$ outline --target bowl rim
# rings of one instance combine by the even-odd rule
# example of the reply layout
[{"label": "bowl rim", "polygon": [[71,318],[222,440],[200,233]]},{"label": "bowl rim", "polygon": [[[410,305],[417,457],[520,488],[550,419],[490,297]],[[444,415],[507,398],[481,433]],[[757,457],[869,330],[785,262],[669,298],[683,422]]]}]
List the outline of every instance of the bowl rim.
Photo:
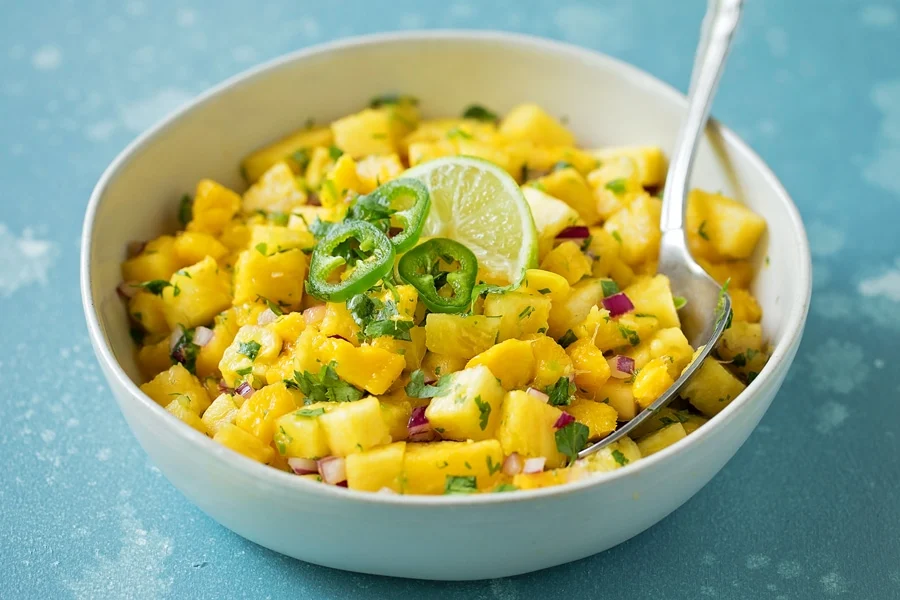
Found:
[{"label": "bowl rim", "polygon": [[702,442],[715,429],[723,428],[753,401],[802,337],[812,292],[810,251],[804,227],[798,210],[785,189],[769,167],[736,133],[711,118],[709,127],[734,151],[760,172],[766,183],[787,209],[792,229],[801,235],[795,241],[802,259],[795,274],[805,295],[788,315],[783,340],[775,347],[767,365],[738,398],[690,436],[626,468],[595,474],[577,481],[556,486],[516,492],[442,496],[386,494],[345,489],[309,481],[252,460],[217,443],[211,438],[182,423],[147,395],[130,379],[114,356],[101,328],[91,287],[91,261],[95,218],[107,188],[118,175],[121,168],[131,162],[140,151],[187,114],[202,109],[205,104],[227,89],[244,84],[288,64],[349,48],[394,43],[418,43],[430,41],[471,42],[498,42],[503,46],[528,47],[581,62],[604,66],[625,76],[641,88],[680,107],[686,107],[686,97],[666,82],[633,65],[595,50],[533,35],[487,30],[437,29],[369,34],[331,41],[284,54],[243,71],[210,88],[163,118],[127,145],[104,171],[93,190],[85,213],[80,250],[80,282],[83,308],[91,341],[98,359],[105,365],[107,373],[144,409],[198,450],[226,463],[260,485],[280,487],[286,492],[317,495],[326,500],[424,507],[472,506],[523,502],[569,494],[624,478],[638,477],[644,471]]}]

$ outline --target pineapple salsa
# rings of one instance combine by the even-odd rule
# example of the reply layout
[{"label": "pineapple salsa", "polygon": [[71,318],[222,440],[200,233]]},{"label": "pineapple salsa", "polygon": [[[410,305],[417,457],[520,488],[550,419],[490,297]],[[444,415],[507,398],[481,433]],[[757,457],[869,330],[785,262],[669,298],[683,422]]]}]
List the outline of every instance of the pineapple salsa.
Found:
[{"label": "pineapple salsa", "polygon": [[678,310],[685,299],[674,297],[666,277],[656,273],[664,157],[658,147],[579,149],[566,126],[534,104],[518,105],[502,118],[477,105],[458,118],[421,120],[415,98],[385,95],[365,109],[323,127],[309,126],[247,156],[240,167],[249,187],[241,194],[206,178],[177,207],[183,231],[130,245],[119,291],[126,301],[146,394],[187,425],[246,457],[315,481],[361,490],[413,494],[500,492],[557,485],[626,466],[683,439],[728,405],[760,371],[769,356],[760,327],[761,309],[748,289],[753,274],[749,258],[766,226],[764,220],[733,199],[695,189],[690,195],[687,222],[691,252],[733,298],[733,318],[716,350],[674,401],[626,438],[584,459],[576,459],[583,446],[606,436],[664,393],[696,353],[680,329]]}]

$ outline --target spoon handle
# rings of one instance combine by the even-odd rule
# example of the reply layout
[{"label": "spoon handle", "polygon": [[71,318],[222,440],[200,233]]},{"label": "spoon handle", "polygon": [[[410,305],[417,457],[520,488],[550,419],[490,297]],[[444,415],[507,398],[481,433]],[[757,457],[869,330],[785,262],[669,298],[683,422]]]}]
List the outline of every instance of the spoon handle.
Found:
[{"label": "spoon handle", "polygon": [[688,111],[678,135],[672,155],[663,196],[661,223],[661,232],[683,229],[689,180],[696,148],[708,121],[711,106],[743,7],[743,0],[710,0],[707,14],[704,19],[700,41],[695,59],[688,99]]}]

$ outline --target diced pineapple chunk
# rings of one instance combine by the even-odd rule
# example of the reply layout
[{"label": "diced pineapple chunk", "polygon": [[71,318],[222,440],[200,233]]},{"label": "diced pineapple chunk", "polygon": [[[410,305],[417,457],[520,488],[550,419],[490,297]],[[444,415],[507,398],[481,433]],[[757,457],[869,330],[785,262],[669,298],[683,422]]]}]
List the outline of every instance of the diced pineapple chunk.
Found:
[{"label": "diced pineapple chunk", "polygon": [[641,185],[645,187],[653,187],[661,185],[664,181],[666,172],[666,161],[661,148],[648,146],[631,146],[627,147],[615,147],[600,149],[592,151],[593,156],[605,163],[624,156],[632,160],[636,166]]},{"label": "diced pineapple chunk", "polygon": [[609,217],[603,226],[610,234],[617,234],[621,240],[621,257],[624,262],[633,267],[658,256],[661,236],[660,228],[661,200],[642,193],[626,207],[619,210]]},{"label": "diced pineapple chunk", "polygon": [[301,313],[297,312],[284,314],[277,317],[276,320],[267,326],[277,335],[282,338],[284,344],[292,344],[296,342],[300,335],[306,327],[306,322]]},{"label": "diced pineapple chunk", "polygon": [[209,179],[203,179],[197,185],[192,208],[192,219],[187,226],[188,231],[197,231],[217,235],[221,234],[224,229],[241,207],[241,198],[237,193]]},{"label": "diced pineapple chunk", "polygon": [[603,448],[586,458],[585,461],[587,468],[590,472],[609,472],[635,462],[642,458],[641,452],[636,443],[626,436],[618,441]]},{"label": "diced pineapple chunk", "polygon": [[215,324],[213,328],[213,338],[205,345],[201,347],[197,355],[196,364],[196,370],[199,377],[220,377],[219,365],[226,349],[231,345],[238,330],[237,318],[234,309],[228,309],[215,317]]},{"label": "diced pineapple chunk", "polygon": [[528,269],[519,291],[533,295],[547,296],[552,302],[560,302],[564,300],[570,292],[570,286],[567,280],[562,276],[552,272],[539,269]]},{"label": "diced pineapple chunk", "polygon": [[270,444],[273,439],[276,420],[280,417],[296,409],[297,403],[295,396],[283,383],[279,382],[264,387],[257,391],[248,399],[241,406],[235,418],[235,424],[256,437],[266,444]]},{"label": "diced pineapple chunk", "polygon": [[198,414],[191,409],[191,403],[189,398],[183,395],[175,398],[165,407],[167,411],[194,429],[203,434],[207,434],[207,429]]},{"label": "diced pineapple chunk", "polygon": [[539,178],[538,182],[548,194],[563,201],[578,212],[581,219],[589,226],[599,222],[601,218],[597,210],[597,204],[593,191],[585,179],[576,169],[570,167],[556,170],[546,176]]},{"label": "diced pineapple chunk", "polygon": [[412,410],[412,406],[409,399],[401,396],[382,396],[380,399],[380,404],[384,420],[388,427],[392,440],[397,441],[406,439],[408,435],[408,425]]},{"label": "diced pineapple chunk", "polygon": [[358,346],[360,342],[358,336],[360,332],[360,328],[354,320],[345,302],[327,302],[325,305],[325,312],[320,328],[323,335],[331,337],[339,337],[348,341],[353,345]]},{"label": "diced pineapple chunk", "polygon": [[483,309],[485,317],[496,318],[500,320],[499,335],[497,339],[501,341],[546,331],[548,327],[548,319],[551,308],[551,300],[545,297],[517,292],[507,292],[496,294],[488,294],[484,301]]},{"label": "diced pineapple chunk", "polygon": [[567,241],[560,244],[547,253],[541,263],[541,269],[559,274],[566,279],[570,285],[576,283],[592,272],[592,262],[581,250],[579,245],[572,241]]},{"label": "diced pineapple chunk", "polygon": [[242,171],[249,184],[259,179],[275,162],[288,159],[293,167],[298,169],[304,165],[298,163],[292,156],[302,157],[302,162],[307,162],[309,150],[319,146],[327,147],[332,143],[333,139],[330,127],[321,127],[315,128],[305,127],[290,134],[274,143],[252,153],[242,161]]},{"label": "diced pineapple chunk", "polygon": [[175,239],[174,246],[175,253],[181,266],[186,266],[196,264],[208,256],[217,261],[228,253],[228,248],[210,234],[198,231],[185,231],[178,234]]},{"label": "diced pineapple chunk", "polygon": [[307,204],[307,197],[305,191],[301,188],[292,170],[285,161],[279,161],[270,167],[257,182],[252,185],[243,195],[243,213],[250,214],[260,211],[268,213],[274,213],[289,214],[293,208]]},{"label": "diced pineapple chunk", "polygon": [[574,467],[556,469],[535,473],[520,473],[515,475],[512,481],[512,485],[521,490],[525,490],[536,489],[564,484],[584,478],[587,474],[587,470],[581,467],[573,466]]},{"label": "diced pineapple chunk", "polygon": [[734,320],[730,328],[725,330],[717,347],[717,352],[723,360],[731,361],[731,367],[746,376],[752,373],[759,373],[765,365],[767,357],[763,347],[762,329],[758,323],[749,323],[742,321]]},{"label": "diced pineapple chunk", "polygon": [[681,423],[673,423],[636,441],[643,457],[647,457],[662,450],[680,440],[684,438],[687,434]]},{"label": "diced pineapple chunk", "polygon": [[165,305],[166,320],[171,330],[180,325],[189,328],[210,323],[216,315],[231,305],[230,287],[227,274],[221,270],[212,258],[208,257],[198,263],[176,272],[170,279],[170,286],[163,289],[162,297]]},{"label": "diced pineapple chunk", "polygon": [[287,457],[318,459],[330,455],[331,451],[324,431],[318,418],[335,407],[337,403],[326,403],[322,402],[309,405],[280,416],[275,423],[274,443],[280,454]]},{"label": "diced pineapple chunk", "polygon": [[346,461],[347,484],[350,489],[376,492],[386,488],[398,492],[402,492],[403,476],[403,471],[406,443],[401,441],[383,447],[371,449],[365,452],[348,455]]},{"label": "diced pineapple chunk", "polygon": [[383,416],[379,402],[375,397],[371,396],[358,401],[341,403],[333,409],[318,417],[332,454],[344,457],[354,453],[365,451],[373,447],[391,443],[391,437]]},{"label": "diced pineapple chunk", "polygon": [[426,120],[404,138],[400,144],[404,147],[408,147],[415,143],[447,141],[460,138],[491,142],[495,140],[497,129],[493,122],[481,121],[475,119],[453,118],[441,118],[443,119]]},{"label": "diced pineapple chunk", "polygon": [[673,327],[659,330],[654,335],[649,344],[649,358],[667,357],[671,359],[668,364],[669,373],[673,380],[678,378],[683,370],[690,362],[694,351],[681,330]]},{"label": "diced pineapple chunk", "polygon": [[456,149],[456,154],[460,155],[477,157],[493,163],[507,171],[513,177],[517,176],[521,171],[521,166],[513,162],[509,154],[504,150],[491,143],[483,142],[475,140],[470,140],[460,136],[455,136],[452,141]]},{"label": "diced pineapple chunk", "polygon": [[545,457],[548,469],[564,465],[567,459],[557,448],[555,434],[555,423],[562,414],[560,410],[523,391],[512,391],[507,393],[502,405],[500,423],[497,436],[506,456],[515,452],[525,457]]},{"label": "diced pineapple chunk", "polygon": [[590,339],[580,339],[566,347],[566,353],[571,359],[574,371],[575,383],[578,389],[591,395],[595,394],[606,382],[610,376],[610,367],[602,352],[593,343]]},{"label": "diced pineapple chunk", "polygon": [[447,439],[463,441],[468,439],[477,440],[492,438],[500,418],[500,406],[503,401],[504,391],[498,380],[490,370],[483,366],[476,366],[453,374],[447,392],[432,399],[426,411],[426,415],[433,428]]},{"label": "diced pineapple chunk", "polygon": [[392,136],[390,115],[386,110],[378,109],[366,109],[360,112],[350,115],[333,122],[331,126],[335,144],[342,150],[354,158],[360,158],[370,155],[389,155],[397,153],[397,147]]},{"label": "diced pineapple chunk", "polygon": [[554,340],[546,336],[541,335],[532,340],[532,349],[535,361],[535,376],[530,386],[542,391],[549,386],[556,384],[559,378],[575,376],[572,361],[563,348]]},{"label": "diced pineapple chunk", "polygon": [[234,423],[239,407],[235,401],[234,396],[224,393],[219,395],[203,413],[202,420],[209,435],[214,436],[227,424]]},{"label": "diced pineapple chunk", "polygon": [[191,410],[198,415],[202,414],[211,403],[205,389],[197,378],[193,375],[181,364],[174,364],[166,371],[159,374],[149,382],[141,385],[141,390],[160,405],[164,407],[168,406],[173,400],[183,396],[188,399]]},{"label": "diced pineapple chunk", "polygon": [[215,441],[251,459],[264,464],[272,460],[274,455],[274,451],[268,444],[264,443],[254,436],[233,424],[228,423],[224,425],[213,437]]},{"label": "diced pineapple chunk", "polygon": [[633,394],[632,385],[622,380],[615,379],[611,379],[593,396],[596,400],[607,402],[617,411],[619,421],[627,421],[632,419],[637,413],[636,406],[636,402]]},{"label": "diced pineapple chunk", "polygon": [[486,350],[497,342],[500,331],[501,321],[500,317],[489,317],[481,315],[473,315],[467,316],[452,314],[431,313],[426,316],[425,326],[426,338],[426,346],[429,351],[463,360],[467,360]]},{"label": "diced pineapple chunk", "polygon": [[460,371],[465,368],[468,360],[453,356],[445,355],[428,351],[423,359],[421,367],[425,375],[426,379],[435,380],[444,375]]},{"label": "diced pineapple chunk", "polygon": [[759,323],[762,316],[762,311],[757,301],[747,290],[741,289],[730,289],[729,292],[732,302],[733,318],[736,320],[746,321],[752,323]]},{"label": "diced pineapple chunk", "polygon": [[413,327],[409,330],[410,340],[402,340],[394,338],[390,336],[380,336],[369,343],[374,347],[383,349],[396,354],[402,355],[406,362],[405,371],[413,371],[420,368],[424,357],[426,353],[426,336],[424,327]]},{"label": "diced pineapple chunk", "polygon": [[632,390],[635,399],[642,409],[650,405],[666,391],[675,382],[669,371],[669,365],[671,361],[668,357],[660,357],[651,360],[635,375]]},{"label": "diced pineapple chunk", "polygon": [[319,346],[319,361],[323,364],[334,362],[337,374],[347,382],[372,394],[379,395],[385,393],[401,374],[406,365],[404,357],[381,348],[370,346],[355,347],[350,343],[342,339],[328,338]]},{"label": "diced pineapple chunk", "polygon": [[589,427],[589,439],[594,440],[604,437],[616,429],[618,414],[614,408],[606,403],[580,398],[576,398],[571,405],[565,407],[565,411],[571,415],[579,422]]},{"label": "diced pineapple chunk", "polygon": [[525,387],[534,377],[535,363],[531,342],[514,339],[509,339],[494,346],[474,357],[467,363],[466,368],[470,369],[480,365],[487,367],[494,376],[499,379],[502,386],[508,390]]},{"label": "diced pineapple chunk", "polygon": [[711,260],[736,259],[746,259],[752,254],[766,227],[765,220],[741,203],[720,194],[712,194],[697,189],[690,191],[686,215],[685,224],[691,249],[695,254]]},{"label": "diced pineapple chunk", "polygon": [[127,282],[142,282],[158,280],[167,280],[181,265],[175,250],[175,237],[163,235],[147,243],[141,253],[123,262],[121,268],[123,280]]},{"label": "diced pineapple chunk", "polygon": [[250,229],[251,234],[248,246],[262,254],[279,253],[292,248],[308,249],[313,248],[316,242],[314,237],[309,231],[273,225],[253,225]]},{"label": "diced pineapple chunk", "polygon": [[275,248],[252,248],[241,252],[235,267],[234,284],[234,305],[255,301],[260,296],[292,310],[300,309],[303,297],[304,283],[307,267],[307,257],[300,249],[293,249],[278,253]]},{"label": "diced pineapple chunk", "polygon": [[165,305],[161,297],[145,291],[140,291],[128,301],[128,310],[130,318],[140,324],[141,328],[148,333],[153,334],[164,334],[169,331],[169,327],[165,317]]},{"label": "diced pineapple chunk", "polygon": [[[618,274],[629,267],[620,261],[621,244],[611,234],[601,227],[593,227],[589,229],[591,238],[587,249],[594,257],[592,265],[592,275],[596,278],[609,278],[614,272]],[[625,285],[627,281],[620,284]]]},{"label": "diced pineapple chunk", "polygon": [[408,159],[410,167],[432,160],[442,157],[456,154],[456,148],[454,144],[448,140],[442,140],[434,142],[417,142],[411,143],[408,147]]},{"label": "diced pineapple chunk", "polygon": [[694,407],[706,416],[711,417],[716,415],[744,390],[745,386],[717,361],[711,358],[707,358],[680,392],[681,396],[689,400]]},{"label": "diced pineapple chunk", "polygon": [[682,418],[682,425],[687,435],[691,434],[708,421],[708,418],[693,414],[688,414]]},{"label": "diced pineapple chunk", "polygon": [[665,275],[660,274],[653,277],[641,278],[631,284],[624,292],[632,302],[636,313],[650,314],[656,317],[661,328],[680,328],[680,322],[674,302],[669,280]]},{"label": "diced pineapple chunk", "polygon": [[322,182],[319,197],[323,207],[336,209],[331,214],[338,219],[343,218],[348,206],[348,192],[359,193],[363,187],[357,175],[356,164],[352,157],[348,154],[344,154],[337,160]]},{"label": "diced pineapple chunk", "polygon": [[167,337],[158,342],[141,347],[138,352],[137,361],[141,371],[145,378],[149,379],[166,370],[171,366],[173,362],[170,356],[169,345],[169,338]]},{"label": "diced pineapple chunk", "polygon": [[569,330],[574,331],[585,322],[592,308],[596,307],[602,300],[604,296],[600,279],[587,278],[572,286],[569,296],[562,302],[554,302],[551,308],[548,320],[549,327],[548,335],[558,340]]},{"label": "diced pineapple chunk", "polygon": [[472,482],[479,491],[489,490],[495,485],[502,475],[501,471],[504,458],[500,443],[496,440],[491,440],[461,442],[447,441],[428,443],[407,444],[404,460],[404,492],[410,494],[424,494],[437,495],[444,494],[450,480],[452,486],[453,478],[468,478],[463,483]]},{"label": "diced pineapple chunk", "polygon": [[596,209],[602,219],[609,219],[611,215],[626,207],[638,196],[644,193],[636,163],[631,158],[624,156],[619,156],[602,163],[600,167],[588,174],[587,178],[588,182],[593,189]]},{"label": "diced pineapple chunk", "polygon": [[254,378],[264,379],[268,368],[277,358],[282,348],[283,343],[280,337],[268,327],[253,325],[245,325],[238,330],[232,342],[226,349],[219,364],[219,369],[228,387],[236,387],[240,381],[248,381],[253,382]]},{"label": "diced pineapple chunk", "polygon": [[552,248],[556,236],[564,229],[577,223],[579,219],[578,213],[564,202],[549,195],[531,186],[523,186],[522,191],[524,196],[530,207],[534,222],[537,228],[539,247],[539,257],[545,256]]},{"label": "diced pineapple chunk", "polygon": [[523,104],[512,108],[502,120],[499,127],[499,132],[508,140],[527,140],[539,145],[550,146],[572,146],[574,142],[574,135],[536,104]]},{"label": "diced pineapple chunk", "polygon": [[397,177],[403,172],[404,168],[397,153],[385,156],[368,156],[357,162],[356,167],[357,175],[361,186],[359,192],[363,194],[368,194],[382,184],[387,182]]}]

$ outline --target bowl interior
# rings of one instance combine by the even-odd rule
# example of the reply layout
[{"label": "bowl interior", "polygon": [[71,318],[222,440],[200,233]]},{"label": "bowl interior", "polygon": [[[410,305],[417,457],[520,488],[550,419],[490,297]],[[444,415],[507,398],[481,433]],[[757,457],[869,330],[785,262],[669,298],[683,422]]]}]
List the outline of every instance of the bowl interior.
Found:
[{"label": "bowl interior", "polygon": [[[608,57],[561,44],[512,35],[434,32],[372,37],[297,53],[228,81],[138,139],[115,162],[98,185],[86,223],[85,288],[109,348],[132,381],[141,383],[124,308],[115,291],[127,243],[175,230],[178,198],[192,190],[200,178],[209,177],[240,191],[245,187],[237,167],[243,155],[305,124],[309,118],[322,124],[364,107],[371,97],[390,91],[418,96],[425,117],[456,115],[474,101],[502,113],[522,101],[536,102],[566,121],[583,146],[657,144],[668,150],[673,144],[685,99],[654,78]],[[701,147],[691,184],[737,197],[767,219],[769,229],[753,259],[758,271],[753,290],[764,309],[763,331],[778,352],[801,327],[809,292],[809,259],[805,235],[795,209],[768,168],[732,134],[713,124]]]}]

